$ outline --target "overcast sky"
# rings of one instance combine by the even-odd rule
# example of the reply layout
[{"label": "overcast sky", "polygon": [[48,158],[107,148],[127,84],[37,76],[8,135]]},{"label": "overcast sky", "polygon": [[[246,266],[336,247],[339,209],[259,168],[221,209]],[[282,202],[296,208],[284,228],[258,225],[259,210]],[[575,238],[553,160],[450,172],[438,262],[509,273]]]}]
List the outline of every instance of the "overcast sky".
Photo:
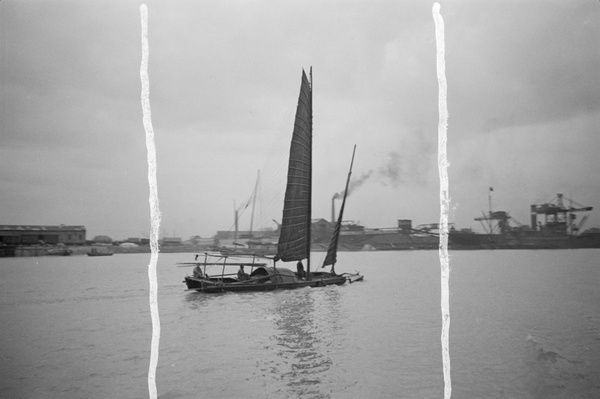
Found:
[{"label": "overcast sky", "polygon": [[[398,219],[413,219],[413,225],[439,222],[439,187],[437,157],[437,125],[438,121],[435,32],[431,1],[217,1],[149,1],[150,100],[157,147],[158,187],[163,232],[168,236],[210,235],[233,227],[233,207],[242,208],[251,196],[260,169],[260,191],[253,228],[273,227],[281,218],[286,164],[302,70],[314,69],[314,160],[313,217],[331,218],[331,196],[343,189],[354,143],[358,145],[353,177],[356,184],[344,216],[368,227],[395,227]],[[54,224],[85,225],[89,238],[102,234],[116,239],[149,236],[150,218],[145,139],[140,98],[141,27],[139,1],[0,1],[0,109],[0,224]],[[585,227],[600,227],[600,135],[600,2],[591,0],[557,1],[472,1],[440,1],[445,25],[449,118],[448,137],[451,219],[458,227],[479,227],[473,219],[488,209],[488,189],[493,186],[492,208],[507,211],[521,223],[529,223],[529,204],[551,201],[559,192],[583,205],[595,208]],[[249,229],[251,212],[249,207],[240,219],[240,228]]]}]

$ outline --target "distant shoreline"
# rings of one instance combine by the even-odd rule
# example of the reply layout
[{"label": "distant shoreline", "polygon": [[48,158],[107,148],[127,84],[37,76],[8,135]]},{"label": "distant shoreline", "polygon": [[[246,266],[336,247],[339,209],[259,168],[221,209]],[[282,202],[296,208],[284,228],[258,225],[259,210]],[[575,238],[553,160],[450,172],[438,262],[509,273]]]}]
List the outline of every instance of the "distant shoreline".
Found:
[{"label": "distant shoreline", "polygon": [[[105,252],[117,254],[151,253],[150,246],[145,246],[127,247],[107,245],[85,245],[81,246],[67,246],[61,247],[49,246],[21,246],[11,247],[10,252],[8,247],[4,248],[0,247],[0,250],[4,249],[4,253],[0,255],[0,257],[29,257],[52,256],[76,256],[87,255],[94,248],[99,252]],[[213,248],[203,246],[188,245],[164,246],[159,246],[159,252],[164,253],[201,253],[212,250]],[[50,252],[63,249],[70,251],[69,255],[62,255]]]}]

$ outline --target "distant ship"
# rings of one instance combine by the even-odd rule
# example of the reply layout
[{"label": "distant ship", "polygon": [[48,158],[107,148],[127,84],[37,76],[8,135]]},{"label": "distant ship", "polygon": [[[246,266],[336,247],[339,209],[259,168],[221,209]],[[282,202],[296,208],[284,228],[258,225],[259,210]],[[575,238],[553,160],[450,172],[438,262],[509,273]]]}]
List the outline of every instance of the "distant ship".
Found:
[{"label": "distant ship", "polygon": [[[449,235],[449,248],[454,249],[560,249],[583,248],[600,248],[600,229],[591,229],[582,233],[582,227],[587,218],[587,214],[583,216],[580,221],[576,223],[578,213],[592,211],[592,207],[582,206],[569,199],[565,198],[562,194],[558,194],[553,200],[547,203],[530,205],[531,226],[523,225],[511,217],[507,211],[490,211],[475,219],[481,223],[486,233],[476,233],[469,229],[458,230],[451,228]],[[569,200],[569,205],[565,206],[565,200]]]}]

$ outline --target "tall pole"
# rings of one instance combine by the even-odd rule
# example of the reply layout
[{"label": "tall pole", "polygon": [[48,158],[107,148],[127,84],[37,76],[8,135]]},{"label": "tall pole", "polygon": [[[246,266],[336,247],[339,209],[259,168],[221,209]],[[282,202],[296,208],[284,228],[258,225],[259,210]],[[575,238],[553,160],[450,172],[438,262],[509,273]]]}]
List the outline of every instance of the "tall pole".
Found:
[{"label": "tall pole", "polygon": [[[353,150],[350,168],[349,170],[345,187],[343,199],[339,215],[337,228],[341,229],[341,225],[343,220],[343,214],[347,197],[349,193],[351,174],[352,176],[352,171],[355,155],[356,145],[355,143]],[[336,254],[333,260],[331,271],[332,274],[335,274],[335,265],[337,258],[337,248],[338,242],[336,237],[335,243],[336,247],[335,248]],[[338,232],[339,234],[339,229]]]},{"label": "tall pole", "polygon": [[257,179],[255,185],[253,197],[252,208],[251,220],[250,225],[250,232],[252,236],[253,230],[253,221],[254,217],[255,207],[256,200],[258,187],[260,174],[260,170],[258,170],[257,175]]},{"label": "tall pole", "polygon": [[235,201],[234,199],[234,242],[237,242],[238,238],[238,212]]},{"label": "tall pole", "polygon": [[489,209],[488,218],[489,216],[488,225],[489,223],[490,233],[491,233],[493,228],[492,213],[492,205],[491,192],[493,191],[493,187],[489,187],[488,195]]}]

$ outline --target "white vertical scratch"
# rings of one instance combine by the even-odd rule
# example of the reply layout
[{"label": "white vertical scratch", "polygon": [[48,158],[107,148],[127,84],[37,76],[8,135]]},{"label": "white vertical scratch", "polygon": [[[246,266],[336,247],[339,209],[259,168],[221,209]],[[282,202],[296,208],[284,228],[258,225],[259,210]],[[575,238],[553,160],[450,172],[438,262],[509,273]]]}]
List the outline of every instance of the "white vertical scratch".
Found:
[{"label": "white vertical scratch", "polygon": [[440,221],[441,229],[439,249],[439,254],[441,270],[441,295],[442,329],[441,335],[444,387],[444,398],[449,399],[451,395],[451,387],[449,341],[450,312],[449,307],[449,276],[450,272],[448,250],[448,218],[450,198],[449,199],[448,185],[447,136],[448,113],[447,108],[447,83],[445,73],[445,55],[444,22],[440,12],[440,3],[434,3],[432,11],[435,24],[437,55],[437,74],[439,89],[438,105],[439,109],[438,136],[438,164],[440,180]]},{"label": "white vertical scratch", "polygon": [[146,137],[149,188],[150,192],[151,233],[150,237],[151,259],[148,268],[149,285],[150,289],[149,296],[152,324],[151,354],[148,375],[149,398],[153,399],[157,398],[156,377],[156,370],[158,362],[158,355],[160,335],[160,324],[157,295],[157,274],[156,270],[158,257],[158,239],[160,223],[160,214],[157,189],[156,165],[156,150],[154,140],[154,133],[151,118],[149,95],[148,57],[149,53],[148,34],[148,10],[146,5],[142,4],[140,8],[142,31],[142,58],[140,70],[140,76],[142,84],[141,100],[143,115],[143,121]]}]

